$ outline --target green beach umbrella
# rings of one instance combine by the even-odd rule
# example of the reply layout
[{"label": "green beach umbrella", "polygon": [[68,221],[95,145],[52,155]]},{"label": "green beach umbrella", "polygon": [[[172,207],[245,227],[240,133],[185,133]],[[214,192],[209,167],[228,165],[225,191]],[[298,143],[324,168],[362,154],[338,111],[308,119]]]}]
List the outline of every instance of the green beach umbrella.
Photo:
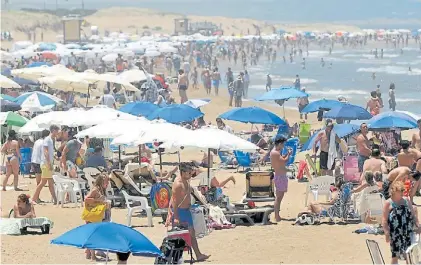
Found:
[{"label": "green beach umbrella", "polygon": [[25,125],[28,121],[29,120],[13,112],[9,111],[10,112],[1,112],[0,115],[0,124],[3,125],[5,124],[10,126],[14,126],[21,127]]},{"label": "green beach umbrella", "polygon": [[0,94],[0,99],[2,99],[14,102],[14,100],[17,98],[4,94]]}]

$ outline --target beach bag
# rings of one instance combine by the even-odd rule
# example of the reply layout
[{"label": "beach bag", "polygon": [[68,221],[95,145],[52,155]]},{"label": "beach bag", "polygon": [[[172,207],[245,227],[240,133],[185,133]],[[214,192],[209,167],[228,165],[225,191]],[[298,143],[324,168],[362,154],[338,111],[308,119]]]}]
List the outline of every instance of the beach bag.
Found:
[{"label": "beach bag", "polygon": [[[160,249],[163,255],[156,258],[154,264],[180,264],[184,263],[183,257],[183,253],[185,248],[188,248],[190,254],[191,260],[192,261],[193,260],[191,248],[187,245],[184,239],[180,238],[172,238],[166,237],[163,241],[161,246]],[[191,261],[190,264],[192,263]]]},{"label": "beach bag", "polygon": [[106,208],[106,204],[96,204],[98,205],[92,207],[85,204],[85,206],[81,216],[84,221],[92,223],[99,222],[100,222],[104,219]]}]

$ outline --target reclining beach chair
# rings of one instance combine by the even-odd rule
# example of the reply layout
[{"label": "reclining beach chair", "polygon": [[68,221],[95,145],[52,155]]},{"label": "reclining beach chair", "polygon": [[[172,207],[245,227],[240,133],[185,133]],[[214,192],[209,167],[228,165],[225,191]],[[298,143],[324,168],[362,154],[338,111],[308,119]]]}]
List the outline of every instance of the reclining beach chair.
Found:
[{"label": "reclining beach chair", "polygon": [[315,163],[309,154],[306,154],[305,156],[307,164],[313,172],[312,173],[313,176],[316,177],[320,176],[320,170],[319,168],[321,167],[317,167],[317,163]]},{"label": "reclining beach chair", "polygon": [[235,168],[236,165],[230,161],[230,157],[228,153],[220,151],[218,151],[218,155],[220,159],[221,162],[220,167],[227,168]]},{"label": "reclining beach chair", "polygon": [[[234,154],[237,161],[238,165],[243,167],[243,172],[245,169],[246,168],[250,168],[254,169],[254,167],[258,167],[260,169],[259,163],[258,162],[253,163],[251,159],[250,153],[243,152],[235,149]],[[238,171],[238,167],[237,168],[237,173]]]},{"label": "reclining beach chair", "polygon": [[371,258],[373,263],[373,265],[384,265],[385,263],[380,249],[378,243],[374,240],[368,240],[367,238],[366,242],[369,252]]},{"label": "reclining beach chair", "polygon": [[51,229],[53,228],[54,223],[49,219],[45,217],[27,218],[14,218],[14,210],[12,209],[9,213],[9,219],[3,218],[2,222],[1,227],[2,234],[17,235],[21,234],[23,235],[28,232],[28,228],[35,229],[40,229],[42,234],[49,234]]},{"label": "reclining beach chair", "polygon": [[414,243],[406,250],[406,260],[407,264],[416,265],[420,264],[421,262],[421,251],[420,246],[418,242]]},{"label": "reclining beach chair", "polygon": [[299,136],[299,141],[300,145],[302,145],[308,141],[311,135],[310,136],[311,129],[311,125],[303,122],[304,123],[300,123],[299,127],[298,138]]},{"label": "reclining beach chair", "polygon": [[246,174],[246,194],[245,201],[262,202],[271,202],[275,200],[273,180],[275,174],[271,171],[251,171]]}]

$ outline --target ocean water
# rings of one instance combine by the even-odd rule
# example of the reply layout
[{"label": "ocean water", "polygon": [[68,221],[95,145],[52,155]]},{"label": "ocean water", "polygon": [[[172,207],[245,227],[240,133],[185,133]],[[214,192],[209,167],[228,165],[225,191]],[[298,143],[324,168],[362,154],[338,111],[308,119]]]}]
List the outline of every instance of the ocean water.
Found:
[{"label": "ocean water", "polygon": [[[289,56],[286,55],[287,63],[283,63],[282,52],[278,53],[278,62],[272,63],[262,60],[260,65],[249,68],[251,83],[249,91],[250,98],[254,98],[264,93],[267,72],[271,74],[274,88],[282,86],[291,86],[295,80],[296,73],[300,76],[302,85],[310,95],[310,101],[321,99],[336,99],[340,96],[347,98],[350,103],[365,106],[371,92],[379,85],[384,103],[387,108],[389,83],[394,82],[396,87],[397,109],[421,114],[421,54],[418,48],[404,49],[403,54],[399,50],[385,49],[384,59],[377,59],[371,54],[369,49],[359,50],[336,50],[330,55],[325,50],[309,50],[309,56],[306,60],[306,69],[302,69],[301,57],[296,56],[293,63],[289,63]],[[296,100],[292,99],[286,103],[286,107],[296,107]],[[321,57],[326,62],[325,67],[321,67]],[[376,79],[372,79],[372,73],[376,73]],[[328,67],[331,62],[333,67]],[[410,66],[413,71],[408,71]]]}]

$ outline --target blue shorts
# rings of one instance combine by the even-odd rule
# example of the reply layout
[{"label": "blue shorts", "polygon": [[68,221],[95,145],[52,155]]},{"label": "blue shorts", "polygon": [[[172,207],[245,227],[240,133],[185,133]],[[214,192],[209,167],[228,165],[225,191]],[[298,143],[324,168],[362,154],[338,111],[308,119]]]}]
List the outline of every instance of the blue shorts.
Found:
[{"label": "blue shorts", "polygon": [[364,163],[368,158],[369,160],[369,157],[361,155],[358,155],[358,168],[360,173],[364,171],[363,170]]},{"label": "blue shorts", "polygon": [[190,211],[190,209],[182,208],[178,208],[178,210],[179,220],[180,224],[187,224],[189,228],[190,227],[193,227],[193,219],[192,215]]}]

